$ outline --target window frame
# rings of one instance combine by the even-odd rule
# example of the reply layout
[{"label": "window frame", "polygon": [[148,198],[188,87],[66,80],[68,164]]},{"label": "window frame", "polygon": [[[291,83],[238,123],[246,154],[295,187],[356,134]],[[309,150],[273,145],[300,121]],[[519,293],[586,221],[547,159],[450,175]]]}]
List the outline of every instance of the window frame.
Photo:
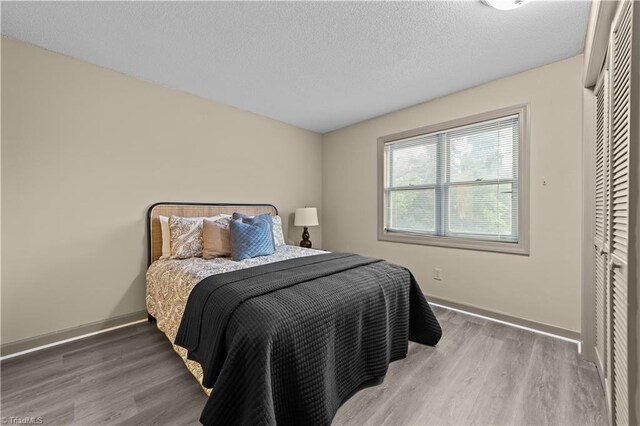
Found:
[{"label": "window frame", "polygon": [[[384,136],[378,138],[378,226],[378,240],[382,241],[486,251],[525,255],[529,255],[529,191],[530,179],[529,120],[529,104],[521,104],[436,124]],[[434,236],[408,232],[396,231],[389,231],[385,229],[386,220],[385,161],[385,144],[400,140],[418,137],[429,134],[448,131],[459,127],[473,125],[518,114],[519,126],[518,185],[518,242],[498,241],[476,238],[452,236]]]}]

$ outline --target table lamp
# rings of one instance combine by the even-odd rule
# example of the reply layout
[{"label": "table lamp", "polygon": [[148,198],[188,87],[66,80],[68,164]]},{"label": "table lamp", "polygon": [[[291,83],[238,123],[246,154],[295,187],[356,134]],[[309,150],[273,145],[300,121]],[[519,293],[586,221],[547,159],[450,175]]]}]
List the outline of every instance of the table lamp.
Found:
[{"label": "table lamp", "polygon": [[306,207],[304,208],[296,208],[295,215],[294,226],[300,226],[304,227],[302,235],[302,240],[300,243],[300,247],[312,248],[312,243],[309,239],[308,226],[316,226],[320,223],[318,223],[317,209],[312,207]]}]

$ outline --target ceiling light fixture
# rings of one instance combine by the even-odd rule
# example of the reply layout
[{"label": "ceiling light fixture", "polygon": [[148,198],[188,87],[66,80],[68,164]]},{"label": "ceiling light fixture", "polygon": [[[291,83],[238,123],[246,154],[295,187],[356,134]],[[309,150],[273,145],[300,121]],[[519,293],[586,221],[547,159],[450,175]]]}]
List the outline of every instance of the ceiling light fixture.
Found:
[{"label": "ceiling light fixture", "polygon": [[485,4],[499,10],[510,10],[518,8],[523,5],[529,2],[531,0],[480,0]]}]

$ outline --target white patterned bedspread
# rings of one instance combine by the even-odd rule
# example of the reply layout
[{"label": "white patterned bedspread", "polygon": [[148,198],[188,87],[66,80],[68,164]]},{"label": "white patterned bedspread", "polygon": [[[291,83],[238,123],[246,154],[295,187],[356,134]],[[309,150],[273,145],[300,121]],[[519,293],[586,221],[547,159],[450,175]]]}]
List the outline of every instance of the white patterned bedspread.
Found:
[{"label": "white patterned bedspread", "polygon": [[[285,245],[276,248],[276,252],[272,255],[253,258],[240,261],[234,261],[228,258],[219,258],[211,260],[200,258],[158,260],[149,267],[146,276],[147,285],[146,302],[148,312],[155,317],[158,329],[162,331],[173,344],[190,293],[194,286],[207,277],[213,275],[295,258],[326,253],[323,251],[295,246]],[[174,350],[180,355],[190,372],[195,376],[199,383],[202,383],[202,369],[198,363],[187,359],[187,351],[183,348],[173,345]],[[210,394],[210,388],[204,391]]]}]

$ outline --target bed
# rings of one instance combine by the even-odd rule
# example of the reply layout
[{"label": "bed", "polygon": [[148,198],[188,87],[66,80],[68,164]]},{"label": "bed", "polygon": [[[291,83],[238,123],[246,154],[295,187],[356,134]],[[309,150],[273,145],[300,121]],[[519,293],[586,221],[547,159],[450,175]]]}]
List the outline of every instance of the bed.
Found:
[{"label": "bed", "polygon": [[203,424],[259,424],[330,423],[340,404],[364,382],[384,376],[390,361],[406,356],[408,339],[435,346],[441,335],[439,324],[410,272],[404,268],[379,260],[345,253],[333,253],[287,245],[278,247],[274,254],[236,262],[226,258],[207,260],[200,258],[160,260],[162,246],[159,216],[203,217],[239,212],[249,215],[278,214],[274,205],[159,203],[148,210],[148,244],[149,248],[146,303],[150,318],[166,336],[191,373],[210,397],[201,417]]}]

